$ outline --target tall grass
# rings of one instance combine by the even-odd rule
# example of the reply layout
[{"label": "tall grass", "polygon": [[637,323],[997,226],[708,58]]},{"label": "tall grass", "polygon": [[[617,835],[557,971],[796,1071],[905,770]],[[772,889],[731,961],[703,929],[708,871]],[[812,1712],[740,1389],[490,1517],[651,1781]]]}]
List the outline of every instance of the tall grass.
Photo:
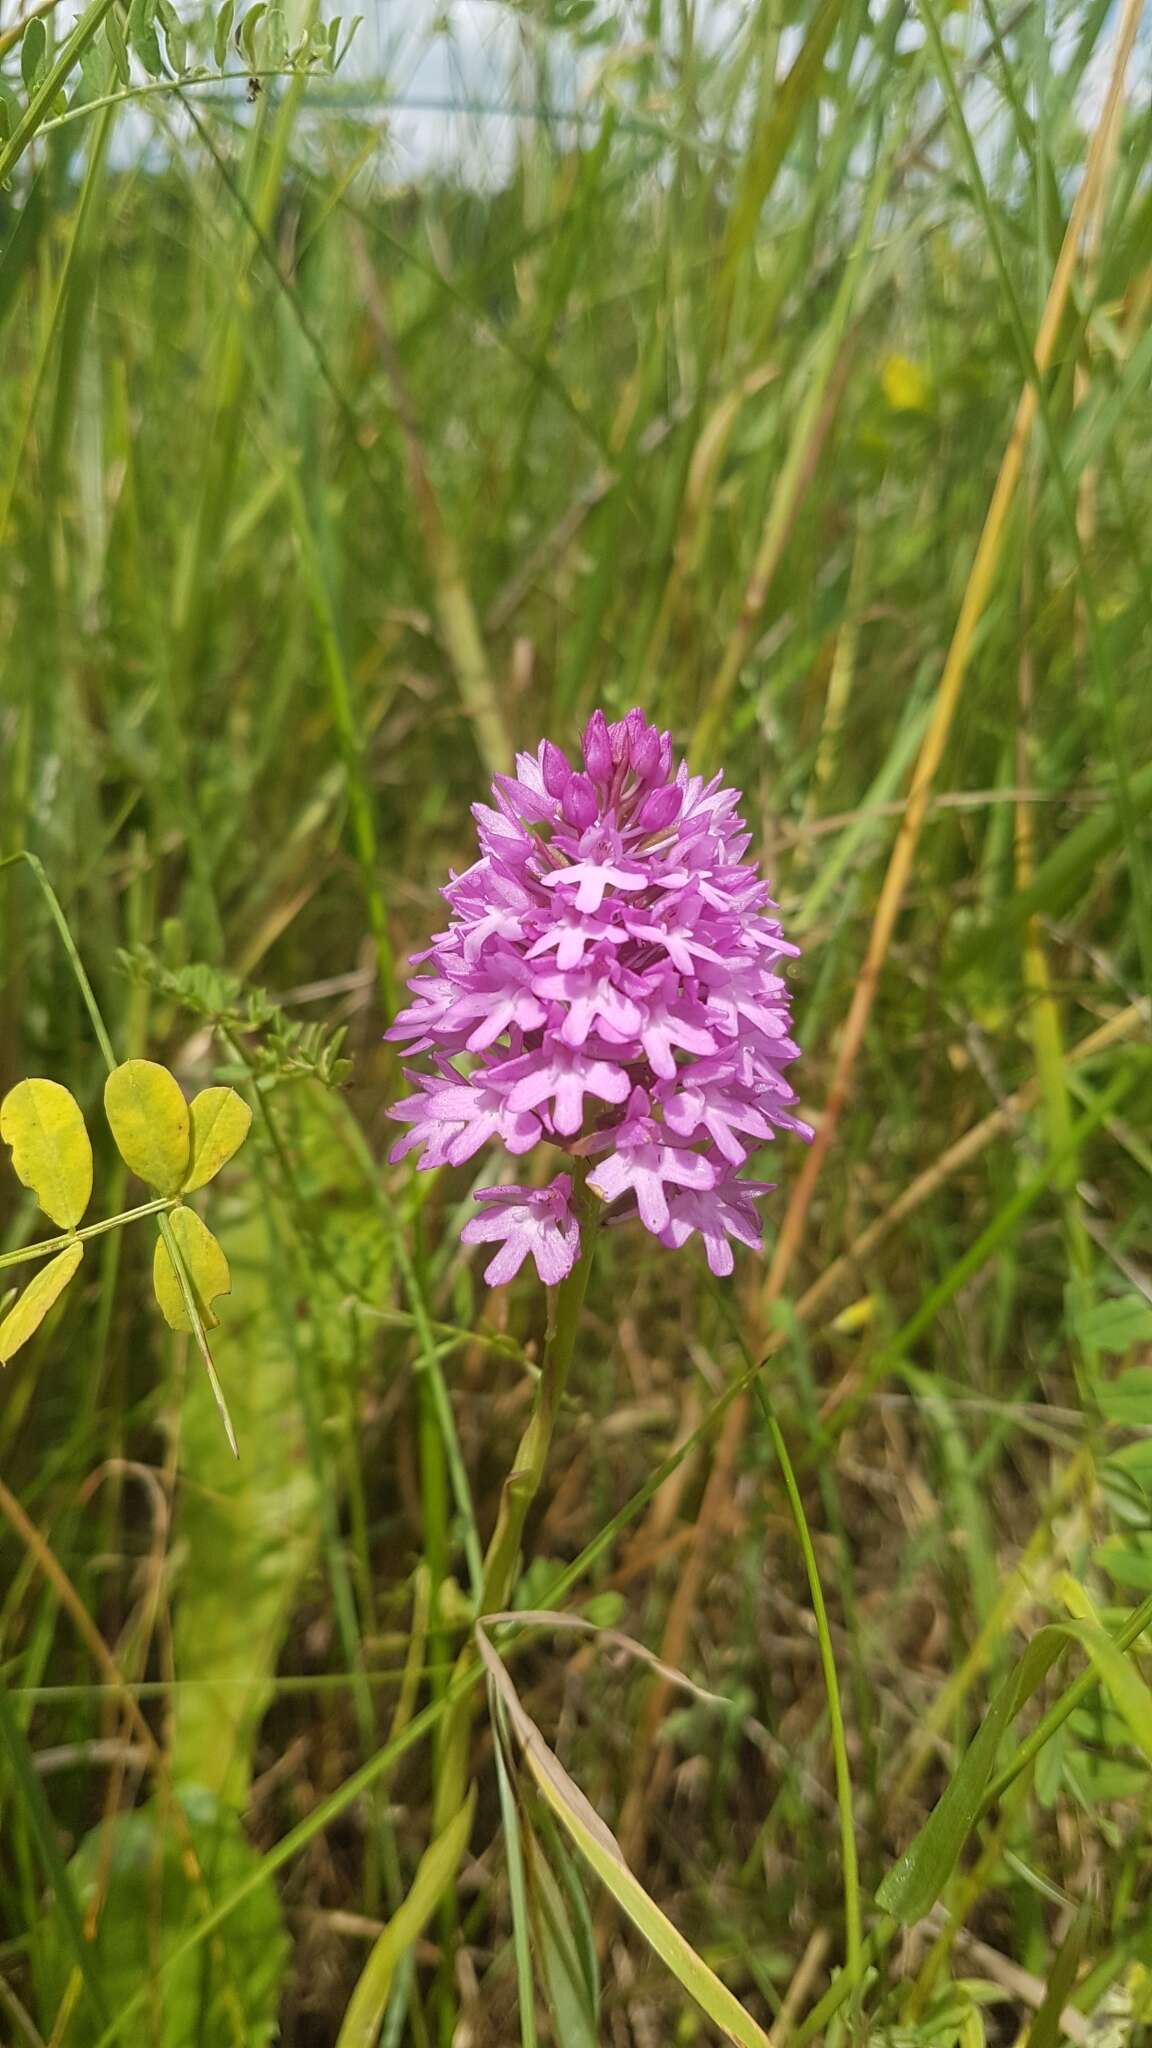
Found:
[{"label": "tall grass", "polygon": [[[0,21],[0,859],[28,849],[44,864],[115,1048],[249,1093],[255,1132],[215,1202],[235,1281],[212,1347],[241,1445],[233,1463],[194,1349],[158,1323],[136,1239],[103,1236],[67,1302],[6,1371],[0,1408],[0,2039],[21,2043],[414,2043],[803,2041],[1136,2043],[1149,2023],[1152,1702],[1141,1674],[1152,1580],[1149,970],[1149,108],[1139,4],[812,7],[489,8],[427,24],[453,92],[422,116],[432,164],[411,158],[410,51],[385,74],[374,22],[335,71],[319,14],[179,22],[161,7],[95,4]],[[453,1227],[477,1176],[383,1166],[399,1075],[380,1039],[410,952],[438,922],[437,881],[470,856],[470,804],[517,747],[636,702],[741,785],[801,959],[794,974],[813,1153],[773,1148],[772,1253],[718,1289],[699,1261],[614,1232],[598,1263],[515,1602],[586,1626],[484,1633],[485,1667],[456,1665],[544,1333],[533,1288],[488,1294]],[[0,872],[0,1092],[30,1073],[65,1081],[93,1113],[105,1065],[69,954],[25,863]],[[470,1687],[477,1804],[465,1837],[443,1785],[445,1726]],[[615,1831],[633,1878],[572,1822],[571,1782]],[[507,60],[506,82],[477,89],[461,54],[480,26]],[[96,1181],[111,1215],[139,1198],[105,1138]],[[6,1251],[39,1234],[11,1175],[0,1193]]]}]

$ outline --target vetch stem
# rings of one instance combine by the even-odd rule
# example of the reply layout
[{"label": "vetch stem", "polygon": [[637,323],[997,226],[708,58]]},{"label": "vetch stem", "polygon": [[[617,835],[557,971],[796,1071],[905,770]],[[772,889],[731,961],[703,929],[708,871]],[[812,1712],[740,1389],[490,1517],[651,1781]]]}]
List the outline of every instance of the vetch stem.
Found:
[{"label": "vetch stem", "polygon": [[0,1270],[45,1258],[66,1248],[73,1243],[90,1240],[138,1219],[160,1214],[178,1206],[178,1198],[161,1197],[134,1208],[100,1220],[77,1230],[63,1233],[51,1238],[20,1247],[0,1255]]}]

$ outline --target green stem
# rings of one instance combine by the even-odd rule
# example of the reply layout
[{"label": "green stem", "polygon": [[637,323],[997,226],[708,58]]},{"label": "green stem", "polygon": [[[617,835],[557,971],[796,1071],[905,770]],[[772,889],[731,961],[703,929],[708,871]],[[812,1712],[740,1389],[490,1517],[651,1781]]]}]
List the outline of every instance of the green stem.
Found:
[{"label": "green stem", "polygon": [[167,1211],[178,1205],[177,1199],[164,1197],[156,1199],[140,1206],[104,1219],[78,1230],[63,1233],[53,1238],[22,1247],[0,1255],[0,1270],[48,1257],[74,1243],[96,1238],[131,1222]]},{"label": "green stem", "polygon": [[861,1904],[851,1776],[837,1669],[815,1550],[790,1453],[761,1382],[756,1382],[756,1393],[782,1474],[804,1560],[814,1614],[830,1724],[839,1813],[846,1930],[846,1974],[858,1992],[863,1976],[863,1944]]},{"label": "green stem", "polygon": [[80,989],[101,1053],[109,1072],[113,1071],[118,1063],[97,1002],[61,905],[38,857],[25,849],[0,859],[0,870],[23,861],[30,868],[44,896]]},{"label": "green stem", "polygon": [[[574,1166],[573,1208],[581,1225],[581,1253],[571,1272],[550,1294],[546,1345],[531,1412],[503,1487],[496,1526],[486,1553],[478,1616],[505,1611],[511,1603],[524,1525],[544,1478],[553,1432],[566,1385],[595,1250],[599,1203],[586,1187],[588,1163],[580,1160]],[[469,1742],[477,1705],[474,1695],[462,1694],[443,1725],[437,1783],[434,1831],[438,1834],[463,1801],[466,1789]],[[457,1663],[458,1676],[475,1662],[475,1647],[469,1642]]]}]

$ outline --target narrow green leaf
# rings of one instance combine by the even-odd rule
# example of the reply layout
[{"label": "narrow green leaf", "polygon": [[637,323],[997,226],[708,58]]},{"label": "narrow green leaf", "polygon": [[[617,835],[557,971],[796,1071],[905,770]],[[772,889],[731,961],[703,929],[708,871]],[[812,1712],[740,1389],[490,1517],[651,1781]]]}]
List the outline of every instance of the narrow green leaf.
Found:
[{"label": "narrow green leaf", "polygon": [[155,25],[157,0],[131,0],[127,26],[128,42],[150,76],[157,79],[166,76],[166,69],[160,47]]},{"label": "narrow green leaf", "polygon": [[0,1105],[0,1137],[11,1147],[13,1167],[21,1183],[32,1190],[41,1209],[64,1230],[76,1229],[91,1199],[93,1172],[92,1149],[80,1107],[67,1089],[47,1079],[27,1079],[13,1088]]},{"label": "narrow green leaf", "polygon": [[256,69],[258,64],[257,35],[261,21],[267,10],[266,0],[257,0],[257,4],[248,11],[240,25],[239,36],[243,53],[250,69]]},{"label": "narrow green leaf", "polygon": [[526,1828],[525,1837],[539,1970],[557,2038],[568,2048],[599,2048],[598,1992],[594,1945],[590,1956],[573,1923],[565,1895],[534,1832]]},{"label": "narrow green leaf", "polygon": [[489,1685],[489,1703],[494,1725],[494,1749],[504,1842],[504,1854],[512,1916],[520,2048],[538,2048],[532,1951],[532,1933],[525,1875],[524,1843],[519,1809],[505,1752],[509,1742],[506,1718],[498,1700]]},{"label": "narrow green leaf", "polygon": [[[178,1234],[174,1229],[169,1215],[163,1213],[158,1216],[159,1239],[173,1272],[185,1316],[201,1357],[233,1457],[239,1457],[238,1443],[229,1409],[207,1339],[205,1321]],[[154,1263],[154,1285],[157,1268]]]},{"label": "narrow green leaf", "polygon": [[409,1893],[377,1939],[352,1996],[338,2037],[337,2048],[374,2048],[398,1963],[423,1930],[458,1868],[470,1831],[475,1798],[475,1789],[421,1858]]},{"label": "narrow green leaf", "polygon": [[111,91],[116,69],[107,42],[97,40],[90,44],[81,55],[81,71],[89,95],[93,98],[99,98]]},{"label": "narrow green leaf", "polygon": [[108,43],[116,73],[122,88],[127,90],[131,83],[131,68],[127,46],[118,13],[114,6],[107,16],[106,31]]},{"label": "narrow green leaf", "polygon": [[876,1893],[877,1903],[901,1923],[910,1924],[926,1915],[949,1879],[972,1827],[976,1824],[1001,1741],[1016,1712],[1035,1689],[1063,1647],[1065,1635],[1060,1627],[1043,1630],[1030,1644],[1021,1661],[997,1693],[977,1733],[935,1809],[908,1848],[884,1878]]},{"label": "narrow green leaf", "polygon": [[752,136],[747,150],[740,187],[732,206],[725,236],[724,257],[725,271],[730,273],[743,250],[747,247],[806,108],[810,107],[818,92],[825,56],[844,9],[844,0],[818,0],[803,44],[786,76],[773,96],[765,119]]},{"label": "narrow green leaf", "polygon": [[[227,1259],[217,1240],[195,1211],[182,1205],[172,1211],[167,1221],[183,1260],[193,1292],[196,1309],[205,1328],[215,1328],[219,1322],[211,1307],[215,1299],[231,1291],[231,1277]],[[154,1292],[165,1319],[171,1329],[194,1334],[195,1329],[172,1257],[161,1236],[156,1245],[153,1270]]]},{"label": "narrow green leaf", "polygon": [[21,72],[25,86],[29,93],[33,92],[46,66],[47,58],[47,32],[43,18],[35,17],[27,24],[20,46]]},{"label": "narrow green leaf", "polygon": [[25,1289],[0,1325],[0,1365],[6,1364],[35,1333],[80,1266],[84,1253],[84,1245],[79,1242],[69,1246],[41,1269]]},{"label": "narrow green leaf", "polygon": [[163,28],[169,65],[179,75],[187,69],[187,35],[183,24],[170,0],[157,0],[157,16]]},{"label": "narrow green leaf", "polygon": [[273,0],[269,6],[265,23],[265,56],[268,63],[278,66],[284,62],[287,48],[287,33],[284,9],[278,0]]},{"label": "narrow green leaf", "polygon": [[218,1086],[201,1091],[189,1105],[191,1132],[191,1164],[182,1189],[184,1194],[196,1191],[206,1185],[238,1151],[245,1141],[251,1128],[252,1111],[234,1089]]},{"label": "narrow green leaf", "polygon": [[356,16],[351,21],[347,33],[336,57],[333,68],[336,72],[341,68],[348,54],[358,29],[364,20],[364,16]]},{"label": "narrow green leaf", "polygon": [[1062,1943],[1050,1972],[1043,2000],[1037,2011],[1027,2038],[1026,2048],[1058,2048],[1064,2034],[1061,2022],[1064,2009],[1075,1984],[1080,1965],[1089,1918],[1088,1906],[1086,1901],[1077,1911]]},{"label": "narrow green leaf", "polygon": [[231,34],[235,11],[235,0],[224,0],[216,19],[214,35],[213,52],[216,69],[223,70],[227,58],[229,39]]},{"label": "narrow green leaf", "polygon": [[176,1196],[183,1187],[191,1165],[191,1123],[188,1106],[176,1080],[164,1067],[149,1061],[131,1060],[115,1069],[105,1084],[104,1097],[107,1116],[118,1150],[131,1171],[163,1195]]}]

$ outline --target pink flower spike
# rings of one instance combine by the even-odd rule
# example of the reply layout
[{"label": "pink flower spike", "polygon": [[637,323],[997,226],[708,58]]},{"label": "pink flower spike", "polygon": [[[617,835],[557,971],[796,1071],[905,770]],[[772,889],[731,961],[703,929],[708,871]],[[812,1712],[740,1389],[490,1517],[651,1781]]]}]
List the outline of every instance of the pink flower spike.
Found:
[{"label": "pink flower spike", "polygon": [[[594,710],[576,759],[549,740],[516,755],[514,773],[495,778],[492,803],[475,805],[479,857],[444,887],[450,918],[415,960],[410,999],[388,1034],[412,1055],[430,1055],[391,1114],[406,1128],[391,1157],[414,1151],[421,1169],[460,1167],[490,1144],[519,1155],[546,1141],[573,1158],[596,1160],[589,1184],[602,1199],[632,1211],[667,1246],[701,1234],[714,1272],[731,1270],[731,1241],[758,1243],[757,1186],[735,1177],[750,1151],[787,1131],[808,1138],[786,1071],[793,1058],[790,993],[780,967],[796,950],[784,937],[770,888],[754,863],[736,789],[692,773],[639,706],[614,722]],[[575,1223],[543,1193],[493,1190],[466,1233],[469,1242],[501,1240],[488,1277],[508,1278],[537,1246],[549,1272],[569,1267]]]},{"label": "pink flower spike", "polygon": [[483,1213],[468,1220],[460,1231],[463,1243],[504,1242],[486,1269],[484,1278],[493,1287],[511,1280],[531,1253],[540,1280],[551,1287],[560,1283],[573,1268],[580,1250],[580,1226],[570,1207],[572,1177],[562,1172],[543,1190],[522,1186],[495,1187],[477,1191],[476,1199],[486,1204]]}]

